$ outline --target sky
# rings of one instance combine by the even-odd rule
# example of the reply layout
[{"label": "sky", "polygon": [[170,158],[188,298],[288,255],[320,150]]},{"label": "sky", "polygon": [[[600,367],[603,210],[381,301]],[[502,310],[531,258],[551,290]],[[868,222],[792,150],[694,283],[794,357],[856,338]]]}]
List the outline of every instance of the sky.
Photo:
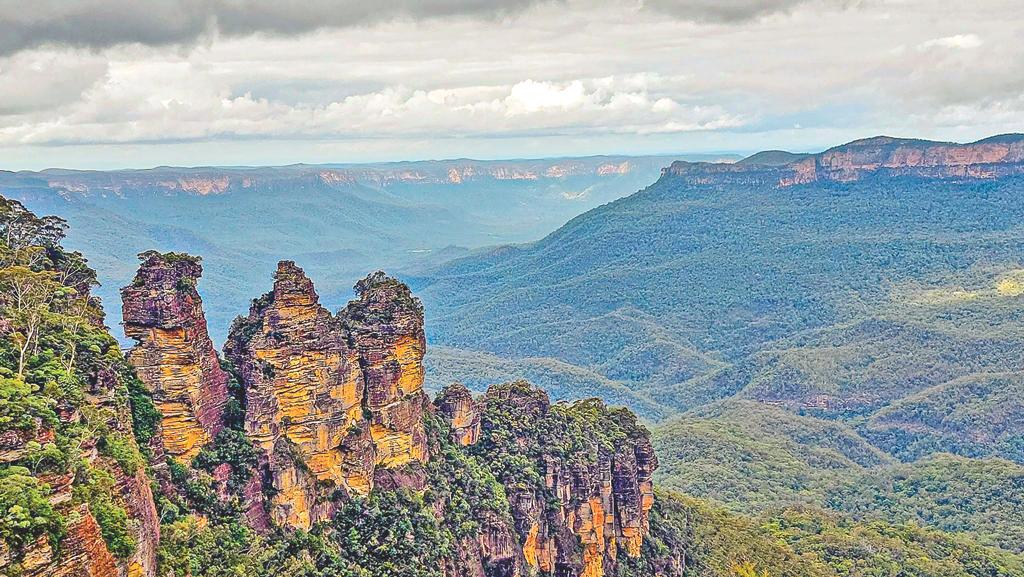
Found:
[{"label": "sky", "polygon": [[351,162],[445,158],[509,158],[621,154],[751,152],[763,149],[814,151],[859,138],[881,134],[964,142],[1006,132],[1024,132],[1024,0],[349,0],[289,2],[278,0],[0,0],[0,169],[91,168]]}]

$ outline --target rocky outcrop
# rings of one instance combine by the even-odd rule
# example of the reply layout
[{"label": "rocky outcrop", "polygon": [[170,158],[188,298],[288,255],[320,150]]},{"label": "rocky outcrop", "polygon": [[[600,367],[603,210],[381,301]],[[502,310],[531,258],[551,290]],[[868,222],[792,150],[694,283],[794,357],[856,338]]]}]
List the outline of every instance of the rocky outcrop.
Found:
[{"label": "rocky outcrop", "polygon": [[480,429],[481,408],[468,389],[460,383],[456,383],[447,387],[440,393],[435,401],[438,411],[447,421],[450,425],[452,434],[452,441],[463,446],[474,445],[479,438]]},{"label": "rocky outcrop", "polygon": [[674,162],[663,174],[682,179],[692,184],[768,184],[785,187],[819,181],[850,182],[870,177],[894,177],[905,176],[940,179],[989,179],[1024,174],[1024,134],[1006,134],[967,144],[936,142],[880,136],[851,142],[814,155],[793,155],[790,162],[779,161],[788,152],[772,151],[771,162],[764,162],[765,152],[740,162],[729,164]]},{"label": "rocky outcrop", "polygon": [[[522,382],[491,387],[480,401],[479,441],[469,448],[488,462],[513,453],[533,458],[533,470],[506,473],[503,479],[523,557],[530,570],[545,574],[590,577],[615,575],[619,554],[637,558],[649,528],[649,512],[653,504],[652,475],[658,464],[647,432],[629,411],[609,409],[597,400],[552,405],[545,393]],[[454,434],[457,418],[464,422],[466,414],[465,388],[458,384],[443,391],[435,402],[439,413],[447,419]]]},{"label": "rocky outcrop", "polygon": [[405,286],[379,273],[360,282],[356,288],[360,298],[335,317],[321,306],[311,281],[290,260],[279,263],[272,292],[255,301],[248,316],[235,322],[225,346],[225,354],[237,369],[245,387],[246,409],[245,430],[261,449],[272,492],[270,511],[274,522],[287,527],[306,528],[331,516],[336,500],[369,493],[381,475],[400,485],[416,483],[416,473],[405,470],[427,460],[426,438],[422,422],[424,341],[422,311]]},{"label": "rocky outcrop", "polygon": [[154,401],[163,416],[161,426],[162,448],[168,455],[188,461],[222,428],[223,411],[227,398],[228,375],[220,368],[218,357],[208,334],[201,300],[195,286],[203,271],[198,259],[181,254],[148,252],[141,255],[142,263],[132,284],[122,289],[124,329],[127,336],[138,342],[128,355],[140,378],[152,393]]},{"label": "rocky outcrop", "polygon": [[[72,511],[73,522],[69,524],[66,535],[61,544],[61,550],[67,552],[62,556],[52,548],[45,537],[39,539],[29,548],[21,562],[21,576],[26,577],[112,577],[120,574],[117,561],[109,551],[102,537],[99,526],[86,505],[80,505]],[[0,558],[0,566],[4,562]]]},{"label": "rocky outcrop", "polygon": [[[160,525],[149,479],[143,466],[130,473],[114,459],[101,455],[98,438],[86,438],[77,446],[80,469],[47,472],[39,475],[39,480],[47,489],[46,494],[51,507],[62,515],[66,522],[65,533],[55,549],[47,536],[40,537],[20,551],[11,551],[0,540],[0,574],[7,575],[15,565],[14,574],[30,577],[155,577],[157,573],[157,553],[160,537]],[[84,482],[84,470],[101,471],[113,479],[109,497],[116,506],[122,507],[132,522],[127,528],[133,547],[130,555],[118,559],[112,554],[88,505],[75,497],[75,487]],[[131,412],[118,396],[123,387],[115,371],[105,367],[89,376],[90,385],[86,399],[94,418],[105,417],[104,428],[133,448]],[[40,422],[36,429],[23,431],[21,435],[4,435],[4,450],[0,455],[0,466],[16,465],[33,444],[38,447],[58,442],[53,428]],[[59,427],[82,426],[84,410],[63,410],[58,412]]]},{"label": "rocky outcrop", "polygon": [[341,315],[359,359],[365,382],[364,407],[368,414],[371,435],[375,449],[376,464],[385,469],[394,469],[410,463],[421,463],[427,460],[427,442],[422,419],[423,408],[426,397],[423,391],[424,374],[423,359],[426,350],[422,307],[407,286],[379,272],[367,277],[356,284],[355,289],[359,298],[348,305]]},{"label": "rocky outcrop", "polygon": [[331,507],[317,483],[326,483],[351,495],[368,495],[372,485],[375,457],[363,404],[365,384],[357,352],[350,346],[342,323],[321,306],[311,281],[290,261],[279,263],[272,292],[254,302],[248,317],[235,323],[225,346],[225,354],[239,372],[246,390],[245,430],[256,445],[262,449],[272,480],[271,514],[276,523],[286,526],[304,528],[330,515]]}]

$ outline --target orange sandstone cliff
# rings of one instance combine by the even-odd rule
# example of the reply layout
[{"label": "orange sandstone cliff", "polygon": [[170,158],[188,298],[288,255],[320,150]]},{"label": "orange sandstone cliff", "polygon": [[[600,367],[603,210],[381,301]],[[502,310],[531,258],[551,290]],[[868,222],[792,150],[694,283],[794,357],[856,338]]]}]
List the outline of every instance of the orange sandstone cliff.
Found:
[{"label": "orange sandstone cliff", "polygon": [[245,430],[262,450],[273,493],[270,505],[271,517],[280,525],[304,529],[331,516],[336,499],[370,494],[376,479],[398,477],[397,484],[418,484],[417,467],[427,459],[426,438],[422,422],[424,345],[422,311],[405,286],[382,275],[369,277],[356,286],[360,297],[335,317],[321,306],[311,281],[291,261],[282,261],[276,273],[273,291],[254,302],[249,315],[235,322],[225,346],[226,357],[236,366],[246,392]]},{"label": "orange sandstone cliff", "polygon": [[143,382],[153,394],[153,399],[162,416],[160,440],[163,449],[168,455],[188,461],[223,428],[223,412],[227,397],[228,376],[220,367],[218,357],[208,333],[201,300],[195,285],[203,270],[198,259],[184,255],[150,252],[139,255],[143,261],[132,284],[122,289],[124,329],[127,336],[136,340],[138,344],[129,352],[129,359]]},{"label": "orange sandstone cliff", "polygon": [[966,144],[939,142],[881,136],[854,141],[813,155],[792,155],[774,150],[770,162],[765,162],[769,153],[760,153],[737,163],[727,164],[676,162],[664,170],[664,174],[683,179],[692,184],[734,183],[784,186],[792,186],[820,181],[851,182],[873,177],[896,177],[905,176],[932,179],[990,179],[1024,174],[1024,134],[1005,134]]}]

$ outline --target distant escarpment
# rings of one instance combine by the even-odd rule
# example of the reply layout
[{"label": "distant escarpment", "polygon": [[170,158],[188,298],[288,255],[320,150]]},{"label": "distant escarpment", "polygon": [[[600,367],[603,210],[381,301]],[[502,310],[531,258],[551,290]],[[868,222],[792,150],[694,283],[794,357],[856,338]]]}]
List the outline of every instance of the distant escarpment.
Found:
[{"label": "distant escarpment", "polygon": [[936,142],[880,136],[851,142],[814,155],[796,155],[780,151],[761,153],[733,164],[674,162],[663,174],[681,178],[693,184],[727,183],[762,184],[789,186],[821,181],[850,182],[873,176],[911,176],[925,178],[956,178],[989,179],[1024,174],[1024,134],[1006,134],[967,144]]}]

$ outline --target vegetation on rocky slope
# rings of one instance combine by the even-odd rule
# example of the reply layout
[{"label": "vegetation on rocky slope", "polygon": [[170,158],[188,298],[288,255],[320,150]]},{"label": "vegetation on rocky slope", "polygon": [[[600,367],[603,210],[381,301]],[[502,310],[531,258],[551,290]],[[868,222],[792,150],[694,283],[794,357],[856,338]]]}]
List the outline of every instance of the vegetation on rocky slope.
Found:
[{"label": "vegetation on rocky slope", "polygon": [[66,225],[55,217],[39,218],[14,201],[0,198],[0,535],[4,572],[15,574],[44,570],[53,559],[41,537],[49,541],[48,547],[59,552],[63,538],[72,533],[81,538],[83,514],[92,516],[110,553],[119,560],[127,560],[137,552],[139,535],[129,523],[127,495],[121,487],[147,466],[138,444],[144,443],[154,409],[145,392],[141,391],[115,340],[103,325],[103,311],[90,292],[96,277],[81,254],[60,248]]},{"label": "vegetation on rocky slope", "polygon": [[[438,408],[422,412],[431,458],[402,472],[423,477],[421,486],[403,486],[395,472],[368,495],[339,497],[333,516],[305,530],[255,526],[250,512],[268,495],[248,492],[264,478],[260,452],[244,431],[245,392],[235,376],[230,377],[223,429],[186,462],[160,454],[160,414],[102,322],[102,309],[88,293],[95,277],[81,256],[61,249],[62,222],[38,218],[12,202],[0,209],[0,282],[4,283],[0,316],[0,568],[8,575],[52,575],[55,568],[92,564],[98,575],[131,569],[141,575],[362,577],[462,575],[469,554],[479,550],[486,575],[528,574],[535,565],[542,572],[579,574],[603,565],[621,576],[703,577],[824,576],[1011,576],[1024,574],[1020,554],[1020,467],[1008,461],[944,457],[903,465],[865,441],[858,431],[877,428],[875,421],[853,422],[854,427],[747,402],[718,405],[673,422],[651,438],[660,446],[664,483],[700,497],[659,490],[647,520],[649,477],[655,463],[647,432],[632,413],[594,400],[552,404],[544,393],[521,381],[495,386],[484,399],[469,400],[480,412],[478,437],[466,444]],[[602,510],[613,516],[614,539],[565,520],[606,519]],[[548,549],[524,546],[535,531],[549,536]],[[735,506],[744,499],[760,504],[755,509]],[[995,399],[1001,388],[986,388]],[[767,493],[751,500],[761,486]]]}]

